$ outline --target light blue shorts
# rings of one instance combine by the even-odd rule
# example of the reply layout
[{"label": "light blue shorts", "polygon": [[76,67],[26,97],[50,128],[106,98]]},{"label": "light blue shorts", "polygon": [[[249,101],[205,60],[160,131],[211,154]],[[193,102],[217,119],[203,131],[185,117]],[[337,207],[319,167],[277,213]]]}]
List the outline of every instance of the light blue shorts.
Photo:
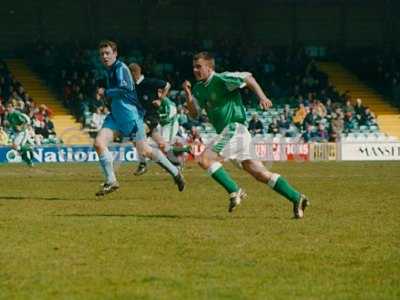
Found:
[{"label": "light blue shorts", "polygon": [[115,132],[118,132],[124,138],[128,138],[133,141],[140,141],[145,139],[145,134],[143,122],[143,119],[139,118],[122,123],[116,122],[112,115],[113,114],[108,114],[103,124],[102,128],[106,128],[110,129]]}]

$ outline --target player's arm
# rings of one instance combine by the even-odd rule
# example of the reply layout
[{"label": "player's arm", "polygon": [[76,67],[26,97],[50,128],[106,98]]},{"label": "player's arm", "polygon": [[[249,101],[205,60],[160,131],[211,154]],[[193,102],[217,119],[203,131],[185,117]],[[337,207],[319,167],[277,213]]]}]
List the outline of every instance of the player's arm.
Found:
[{"label": "player's arm", "polygon": [[244,78],[244,82],[245,82],[247,87],[253,92],[255,93],[259,100],[259,105],[261,109],[265,110],[271,107],[272,107],[272,103],[270,99],[266,96],[264,92],[254,77],[250,74]]},{"label": "player's arm", "polygon": [[192,94],[191,87],[191,83],[188,81],[186,79],[182,85],[182,86],[186,100],[187,107],[189,112],[189,116],[193,118],[195,118],[199,115],[199,111],[198,106]]},{"label": "player's arm", "polygon": [[127,91],[131,91],[133,86],[133,84],[131,80],[130,73],[128,68],[120,67],[116,70],[116,82],[117,82],[116,86],[111,88],[105,89],[104,94],[105,97],[109,97],[111,98],[124,96]]}]

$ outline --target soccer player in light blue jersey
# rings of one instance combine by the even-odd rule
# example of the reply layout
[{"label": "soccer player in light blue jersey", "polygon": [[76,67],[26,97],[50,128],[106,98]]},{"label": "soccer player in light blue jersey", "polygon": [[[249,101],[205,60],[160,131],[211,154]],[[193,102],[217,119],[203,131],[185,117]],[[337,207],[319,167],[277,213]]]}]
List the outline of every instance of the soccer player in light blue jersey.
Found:
[{"label": "soccer player in light blue jersey", "polygon": [[156,162],[172,176],[180,192],[184,189],[185,184],[182,176],[180,172],[165,156],[160,150],[149,146],[146,142],[143,121],[144,112],[138,100],[130,71],[124,63],[117,59],[117,46],[114,42],[105,40],[99,44],[99,51],[101,60],[103,64],[107,69],[106,88],[99,88],[97,92],[99,98],[108,98],[111,102],[111,112],[106,118],[102,128],[97,135],[94,144],[95,149],[99,156],[100,163],[105,176],[105,180],[100,191],[95,194],[98,196],[103,196],[118,189],[119,184],[116,178],[113,166],[113,158],[108,146],[114,139],[118,135],[125,139],[128,139],[135,142],[138,154],[148,158]]}]

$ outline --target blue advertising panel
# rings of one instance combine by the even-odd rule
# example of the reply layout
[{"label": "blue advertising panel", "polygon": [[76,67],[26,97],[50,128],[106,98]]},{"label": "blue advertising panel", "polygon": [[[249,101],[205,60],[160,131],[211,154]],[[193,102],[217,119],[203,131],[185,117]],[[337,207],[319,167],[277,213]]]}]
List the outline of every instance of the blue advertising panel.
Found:
[{"label": "blue advertising panel", "polygon": [[[98,156],[93,147],[88,145],[74,146],[68,146],[62,145],[58,146],[54,145],[55,146],[38,146],[34,147],[34,156],[33,163],[49,163],[82,162],[94,162],[99,160]],[[136,149],[131,145],[111,145],[109,148],[113,155],[115,161],[128,162],[137,161],[137,156]],[[7,146],[4,147],[0,147],[0,163],[17,163],[21,162],[21,158],[18,152]]]}]

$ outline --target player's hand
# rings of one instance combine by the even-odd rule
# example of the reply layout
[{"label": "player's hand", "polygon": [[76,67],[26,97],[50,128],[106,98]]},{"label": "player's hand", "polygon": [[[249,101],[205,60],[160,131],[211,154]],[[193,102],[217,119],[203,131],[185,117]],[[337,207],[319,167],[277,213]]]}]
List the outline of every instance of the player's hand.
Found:
[{"label": "player's hand", "polygon": [[187,95],[191,95],[191,83],[187,80],[185,80],[182,85],[182,87],[184,91],[186,94]]},{"label": "player's hand", "polygon": [[161,100],[159,99],[152,101],[152,104],[157,107],[159,107],[161,104]]},{"label": "player's hand", "polygon": [[259,103],[259,105],[262,110],[266,110],[270,108],[271,106],[272,108],[272,104],[271,100],[265,97],[266,98],[260,98]]}]

